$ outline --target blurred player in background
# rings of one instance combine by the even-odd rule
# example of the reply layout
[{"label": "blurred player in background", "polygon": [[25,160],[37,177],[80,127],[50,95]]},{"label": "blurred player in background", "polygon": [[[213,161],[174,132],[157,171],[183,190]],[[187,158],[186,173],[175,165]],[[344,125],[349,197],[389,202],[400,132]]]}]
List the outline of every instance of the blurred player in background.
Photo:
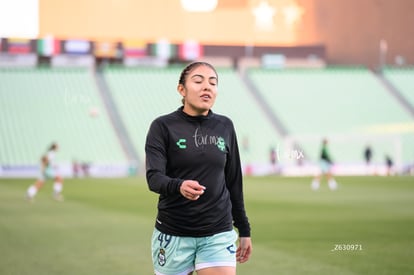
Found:
[{"label": "blurred player in background", "polygon": [[372,157],[372,150],[370,146],[368,145],[367,145],[364,151],[364,158],[367,166],[370,166]]},{"label": "blurred player in background", "polygon": [[321,173],[313,179],[311,186],[312,190],[318,190],[320,186],[320,182],[322,177],[325,176],[327,180],[328,184],[328,187],[332,190],[336,190],[337,188],[337,183],[333,176],[332,172],[332,168],[333,162],[328,149],[328,141],[327,139],[323,139],[319,163],[320,167]]},{"label": "blurred player in background", "polygon": [[364,159],[366,164],[367,170],[367,174],[372,174],[373,172],[373,168],[371,164],[373,153],[373,152],[370,146],[368,145],[367,145],[364,150]]},{"label": "blurred player in background", "polygon": [[388,176],[393,175],[394,173],[394,168],[393,170],[394,165],[394,161],[392,160],[391,156],[387,155],[385,155],[386,174]]},{"label": "blurred player in background", "polygon": [[[229,118],[211,112],[217,94],[218,76],[213,66],[204,62],[196,62],[190,64],[182,71],[177,89],[183,98],[183,106],[171,113],[160,117],[153,121],[149,130],[145,147],[146,155],[146,176],[150,190],[159,194],[158,211],[152,238],[152,252],[155,275],[182,275],[192,274],[194,270],[200,275],[236,275],[236,261],[243,263],[249,259],[252,249],[250,234],[250,226],[244,207],[241,164],[234,126]],[[233,228],[233,224],[238,230],[238,234]],[[235,245],[239,238],[239,248]]]},{"label": "blurred player in background", "polygon": [[278,155],[276,154],[278,154],[275,148],[273,147],[271,147],[270,152],[270,157],[269,155],[270,159],[271,168],[272,173],[274,173],[276,174],[278,169],[277,168],[277,161]]},{"label": "blurred player in background", "polygon": [[33,201],[34,198],[39,190],[43,187],[45,180],[50,179],[54,179],[53,192],[53,198],[58,201],[63,201],[62,191],[63,189],[63,179],[59,174],[57,170],[57,166],[55,162],[55,156],[58,149],[58,143],[52,143],[45,155],[42,156],[41,161],[41,169],[40,174],[38,178],[35,183],[30,186],[27,190],[26,197],[28,200]]}]

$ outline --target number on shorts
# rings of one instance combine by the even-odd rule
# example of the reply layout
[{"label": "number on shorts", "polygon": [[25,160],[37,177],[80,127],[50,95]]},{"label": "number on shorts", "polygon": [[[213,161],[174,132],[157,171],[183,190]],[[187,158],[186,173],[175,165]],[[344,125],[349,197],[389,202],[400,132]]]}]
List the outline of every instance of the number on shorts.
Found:
[{"label": "number on shorts", "polygon": [[[162,247],[167,248],[167,247],[169,244],[172,238],[172,236],[167,234],[161,233],[160,233],[158,237],[158,241],[160,241],[160,247]],[[164,247],[163,245],[164,242]]]}]

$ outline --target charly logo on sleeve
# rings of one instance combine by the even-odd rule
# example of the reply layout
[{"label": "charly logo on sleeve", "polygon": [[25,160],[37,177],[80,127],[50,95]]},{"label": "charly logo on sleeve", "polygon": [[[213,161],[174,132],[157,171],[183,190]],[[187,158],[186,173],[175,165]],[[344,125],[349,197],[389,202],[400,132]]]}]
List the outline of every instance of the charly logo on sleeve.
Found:
[{"label": "charly logo on sleeve", "polygon": [[182,139],[179,139],[176,143],[177,146],[181,149],[185,149],[187,148],[186,143],[186,139],[180,138]]}]

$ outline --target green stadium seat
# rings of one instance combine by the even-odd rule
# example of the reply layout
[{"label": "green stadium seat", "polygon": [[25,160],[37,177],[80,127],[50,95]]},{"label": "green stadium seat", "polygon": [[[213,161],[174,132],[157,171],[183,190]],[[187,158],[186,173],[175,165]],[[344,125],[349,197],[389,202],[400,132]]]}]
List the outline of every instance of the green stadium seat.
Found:
[{"label": "green stadium seat", "polygon": [[376,162],[382,162],[385,154],[393,154],[397,149],[399,142],[394,142],[391,134],[399,135],[402,148],[401,157],[404,162],[413,162],[413,144],[408,141],[412,134],[408,136],[404,132],[398,133],[388,130],[393,125],[412,123],[412,118],[399,104],[380,82],[372,72],[365,68],[338,68],[312,69],[249,69],[248,74],[272,109],[275,116],[279,118],[288,130],[290,135],[297,140],[304,149],[308,158],[313,161],[317,160],[321,141],[323,137],[332,138],[332,150],[334,157],[338,162],[353,163],[363,161],[362,151],[366,144],[370,143],[374,148]]},{"label": "green stadium seat", "polygon": [[[103,71],[113,96],[114,100],[136,149],[140,156],[144,156],[145,137],[151,122],[158,116],[172,112],[181,106],[181,97],[176,89],[182,68],[172,67],[167,69],[161,68],[133,68],[109,67]],[[268,163],[270,147],[276,147],[281,140],[279,136],[253,98],[236,73],[230,69],[218,69],[219,79],[219,93],[213,111],[220,114],[226,115],[232,119],[238,134],[242,160],[246,163]],[[244,148],[243,143],[248,138],[249,148]]]},{"label": "green stadium seat", "polygon": [[[2,140],[0,144],[0,163],[4,165],[37,164],[41,156],[46,150],[50,143],[55,141],[60,144],[59,161],[70,164],[73,160],[96,163],[125,163],[126,159],[119,144],[104,107],[90,71],[86,69],[52,69],[46,68],[34,69],[2,68],[0,72],[0,108],[1,116],[0,133]],[[95,117],[90,115],[91,108],[99,109],[99,115]]]}]

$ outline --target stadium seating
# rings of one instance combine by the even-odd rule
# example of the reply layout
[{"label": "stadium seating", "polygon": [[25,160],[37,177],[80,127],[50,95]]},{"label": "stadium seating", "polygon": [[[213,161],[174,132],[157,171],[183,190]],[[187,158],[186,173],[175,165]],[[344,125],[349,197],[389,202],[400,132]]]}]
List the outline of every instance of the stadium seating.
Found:
[{"label": "stadium seating", "polygon": [[[181,97],[176,89],[182,67],[172,67],[167,69],[153,68],[125,68],[112,66],[105,69],[104,74],[107,81],[117,107],[126,126],[131,139],[140,156],[144,157],[144,147],[146,134],[152,120],[159,116],[177,109],[181,104]],[[231,69],[219,69],[219,93],[213,110],[218,113],[226,115],[232,119],[238,134],[242,157],[245,162],[268,162],[270,146],[276,146],[280,136],[275,131],[235,72]]]},{"label": "stadium seating", "polygon": [[[218,68],[219,78],[219,92],[213,111],[230,117],[233,121],[237,132],[243,164],[269,164],[270,148],[278,149],[279,162],[289,161],[288,145],[292,141],[303,150],[307,160],[314,162],[318,157],[321,139],[325,137],[331,140],[331,148],[335,162],[354,163],[363,161],[363,149],[369,143],[374,151],[374,162],[383,163],[385,154],[400,157],[405,164],[413,162],[414,149],[411,117],[367,68],[291,69],[280,70],[270,69],[249,69],[247,74],[274,115],[288,131],[287,139],[280,135],[254,94],[246,86],[237,72],[230,68]],[[40,156],[52,141],[56,141],[62,146],[58,159],[69,164],[73,160],[96,163],[128,163],[122,149],[95,82],[93,73],[87,69],[15,68],[0,70],[0,165],[37,165]],[[181,97],[175,89],[183,66],[174,66],[166,68],[129,68],[113,65],[103,68],[103,74],[113,101],[141,163],[145,156],[144,149],[146,133],[152,120],[181,106]],[[401,92],[410,98],[412,71],[386,70],[385,74]]]},{"label": "stadium seating", "polygon": [[5,165],[29,165],[38,164],[41,156],[52,142],[58,142],[61,150],[57,156],[61,162],[70,163],[74,160],[81,162],[104,163],[122,163],[126,161],[123,153],[112,128],[90,71],[86,69],[10,68],[2,68],[0,72],[0,133],[1,137],[0,150],[0,164]]},{"label": "stadium seating", "polygon": [[387,67],[383,72],[385,76],[400,92],[409,103],[414,107],[414,67],[406,68],[397,68]]},{"label": "stadium seating", "polygon": [[284,147],[281,137],[263,111],[263,110],[251,93],[242,82],[240,77],[231,69],[218,69],[219,79],[219,90],[214,109],[217,113],[226,115],[232,119],[236,129],[238,137],[242,160],[246,163],[253,163],[268,164],[270,161],[270,148]]},{"label": "stadium seating", "polygon": [[[402,134],[389,131],[389,127],[396,124],[409,123],[413,120],[410,116],[389,93],[376,78],[372,72],[364,68],[344,68],[338,67],[323,69],[294,69],[278,70],[252,69],[248,71],[249,75],[275,114],[284,124],[292,136],[296,138],[304,149],[308,158],[315,161],[318,157],[321,139],[325,137],[332,138],[332,151],[335,158],[338,162],[357,162],[363,160],[362,153],[364,146],[368,143],[373,146],[377,162],[383,162],[384,154],[393,154],[398,143],[394,141],[390,134]],[[402,133],[403,159],[407,161],[413,161],[413,146],[408,142],[409,138]]]},{"label": "stadium seating", "polygon": [[146,134],[149,128],[151,121],[158,116],[169,113],[180,106],[180,98],[178,93],[175,89],[179,72],[173,68],[168,69],[150,68],[127,68],[112,66],[104,69],[103,72],[116,107],[127,130],[128,135],[136,150],[141,161],[144,159],[144,150]]}]

